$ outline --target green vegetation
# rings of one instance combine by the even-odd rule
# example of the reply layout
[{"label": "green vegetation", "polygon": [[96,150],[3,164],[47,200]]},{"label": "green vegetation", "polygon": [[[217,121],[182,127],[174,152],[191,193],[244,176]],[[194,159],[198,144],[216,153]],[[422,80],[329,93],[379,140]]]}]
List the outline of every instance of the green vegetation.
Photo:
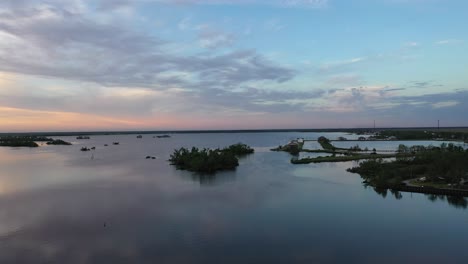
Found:
[{"label": "green vegetation", "polygon": [[399,153],[408,155],[412,154],[415,156],[398,156],[395,161],[386,162],[381,159],[373,159],[362,162],[356,167],[347,170],[351,172],[360,174],[362,178],[373,186],[383,188],[387,188],[400,185],[406,180],[419,179],[420,185],[436,187],[445,186],[447,188],[466,189],[467,187],[464,183],[466,178],[468,178],[468,151],[452,144],[443,144],[439,147],[432,147],[416,146],[409,148],[400,144]]},{"label": "green vegetation", "polygon": [[317,149],[312,150],[308,149],[302,149],[301,152],[312,153],[323,153],[336,154],[336,152],[331,150]]},{"label": "green vegetation", "polygon": [[326,150],[330,150],[335,151],[337,148],[331,144],[329,139],[323,136],[322,136],[318,138],[318,142],[322,147],[322,148]]},{"label": "green vegetation", "polygon": [[384,139],[393,138],[397,140],[456,140],[463,141],[468,139],[468,133],[464,132],[456,131],[435,131],[413,130],[385,130],[379,132],[371,138],[376,139]]},{"label": "green vegetation", "polygon": [[73,145],[69,142],[68,142],[58,139],[50,141],[49,142],[48,140],[47,145]]},{"label": "green vegetation", "polygon": [[[321,136],[317,140],[323,149],[316,149],[312,150],[303,148],[304,140],[293,140],[285,146],[280,146],[276,148],[271,149],[271,151],[283,151],[288,152],[293,155],[297,155],[301,152],[318,153],[328,153],[336,155],[337,154],[343,154],[348,156],[351,155],[359,155],[355,152],[366,152],[370,151],[367,148],[363,149],[360,148],[358,144],[348,149],[335,147],[328,138]],[[306,162],[303,158],[303,163],[299,160],[295,159],[293,163],[298,163],[296,164],[304,163],[317,162],[318,160],[317,158],[313,158],[314,161]],[[336,161],[346,161],[342,158],[344,160],[340,160],[340,157],[335,157],[329,161],[333,162]],[[358,158],[350,159],[349,157],[345,160],[352,160],[365,159],[363,158]],[[372,154],[376,154],[376,150],[374,149]],[[321,162],[326,162],[324,161],[318,161]]]},{"label": "green vegetation", "polygon": [[366,159],[373,160],[386,158],[405,157],[409,157],[413,155],[411,154],[357,154],[353,155],[335,156],[336,155],[331,156],[311,158],[295,159],[291,159],[291,163],[296,164],[322,163],[323,162],[342,162],[360,160]]},{"label": "green vegetation", "polygon": [[12,136],[1,136],[0,139],[0,146],[19,147],[36,147],[40,146],[35,142],[47,142],[48,145],[71,145],[71,143],[61,140],[56,140],[42,136],[32,136],[28,135],[14,136],[10,135]]},{"label": "green vegetation", "polygon": [[241,156],[250,154],[254,153],[254,149],[245,144],[239,143],[235,144],[234,144],[222,150],[224,152],[229,152],[237,156]]},{"label": "green vegetation", "polygon": [[35,142],[31,140],[22,138],[20,137],[4,137],[0,138],[0,146],[15,147],[38,147],[39,145]]},{"label": "green vegetation", "polygon": [[357,152],[362,151],[362,149],[357,145],[352,147],[348,149],[344,148],[339,148],[335,146],[331,143],[331,140],[323,136],[322,136],[318,138],[318,142],[324,150],[330,151],[333,153],[342,153],[342,151]]},{"label": "green vegetation", "polygon": [[174,151],[174,152],[170,157],[169,161],[179,169],[197,172],[213,173],[220,170],[233,170],[239,165],[238,156],[241,156],[253,153],[255,151],[247,145],[239,143],[223,149],[199,149],[194,147],[190,150],[183,148]]},{"label": "green vegetation", "polygon": [[278,146],[278,148],[271,149],[271,151],[282,151],[287,152],[293,155],[298,155],[303,149],[304,142],[305,141],[297,139],[299,140],[293,140],[286,145],[284,146]]}]

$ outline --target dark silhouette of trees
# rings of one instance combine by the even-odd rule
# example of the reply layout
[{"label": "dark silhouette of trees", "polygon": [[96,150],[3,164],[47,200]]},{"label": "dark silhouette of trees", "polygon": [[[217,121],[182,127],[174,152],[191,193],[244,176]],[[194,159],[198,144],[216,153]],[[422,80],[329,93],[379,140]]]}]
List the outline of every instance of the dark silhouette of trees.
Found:
[{"label": "dark silhouette of trees", "polygon": [[[401,184],[402,181],[425,176],[428,182],[444,184],[459,185],[462,179],[468,178],[468,151],[451,143],[449,144],[443,144],[439,147],[434,147],[414,146],[409,148],[403,145],[398,148],[399,152],[408,153],[415,153],[415,157],[402,157],[390,162],[384,162],[382,159],[362,161],[359,166],[348,169],[348,171],[359,174],[366,180],[372,183],[372,185],[382,187],[389,187]],[[461,185],[457,188],[466,188]]]},{"label": "dark silhouette of trees", "polygon": [[221,170],[231,170],[236,168],[239,164],[237,157],[253,153],[255,150],[244,144],[239,143],[223,149],[199,149],[193,146],[192,149],[182,148],[174,150],[173,154],[171,154],[169,161],[179,169],[180,169],[198,172],[212,173]]}]

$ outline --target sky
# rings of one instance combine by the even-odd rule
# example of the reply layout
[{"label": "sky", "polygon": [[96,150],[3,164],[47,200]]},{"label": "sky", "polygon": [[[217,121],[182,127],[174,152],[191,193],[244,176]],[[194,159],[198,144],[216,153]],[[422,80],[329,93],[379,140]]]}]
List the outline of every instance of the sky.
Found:
[{"label": "sky", "polygon": [[468,126],[468,8],[468,1],[459,0],[111,0],[0,0],[0,132],[47,131],[172,130],[319,128],[349,128],[372,127],[375,119],[377,127],[405,127],[436,126],[439,119],[441,126]]}]

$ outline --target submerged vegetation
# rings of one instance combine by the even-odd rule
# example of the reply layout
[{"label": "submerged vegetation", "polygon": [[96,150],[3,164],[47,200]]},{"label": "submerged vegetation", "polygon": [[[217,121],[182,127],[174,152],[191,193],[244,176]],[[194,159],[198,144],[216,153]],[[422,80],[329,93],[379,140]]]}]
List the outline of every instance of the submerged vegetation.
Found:
[{"label": "submerged vegetation", "polygon": [[194,147],[190,150],[186,148],[175,149],[173,154],[171,154],[169,161],[179,169],[200,172],[212,173],[221,170],[231,170],[236,168],[239,164],[237,157],[253,153],[255,150],[244,144],[239,143],[223,149],[199,149]]},{"label": "submerged vegetation", "polygon": [[403,154],[413,154],[413,157],[400,157],[393,161],[385,161],[381,159],[373,159],[362,162],[356,167],[347,170],[351,172],[360,174],[364,180],[374,187],[389,188],[402,185],[434,187],[435,188],[464,189],[468,189],[465,183],[468,177],[468,151],[459,146],[452,144],[443,144],[439,147],[433,147],[415,146],[410,148],[400,144],[399,151]]}]

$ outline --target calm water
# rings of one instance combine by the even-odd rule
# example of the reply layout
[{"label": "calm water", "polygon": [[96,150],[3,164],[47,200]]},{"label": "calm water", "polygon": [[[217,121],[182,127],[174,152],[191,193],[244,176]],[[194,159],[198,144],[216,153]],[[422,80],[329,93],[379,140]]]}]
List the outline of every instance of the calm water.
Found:
[{"label": "calm water", "polygon": [[[0,263],[245,263],[466,263],[468,238],[466,200],[406,193],[378,193],[371,188],[363,188],[359,175],[347,173],[346,169],[356,163],[292,165],[288,153],[269,152],[269,148],[278,146],[298,137],[313,139],[321,135],[333,138],[350,135],[335,133],[246,133],[242,134],[177,134],[167,139],[158,139],[146,134],[141,140],[134,135],[110,136],[92,136],[91,140],[77,140],[73,138],[61,137],[76,144],[72,146],[45,146],[33,149],[23,148],[0,148]],[[177,170],[166,161],[175,147],[222,147],[241,141],[254,147],[257,153],[242,159],[236,171],[218,173],[214,176],[204,176]],[[80,152],[82,146],[98,148],[92,152]],[[156,160],[145,160],[146,155],[156,156]],[[121,145],[113,146],[112,141],[119,141]]]}]

